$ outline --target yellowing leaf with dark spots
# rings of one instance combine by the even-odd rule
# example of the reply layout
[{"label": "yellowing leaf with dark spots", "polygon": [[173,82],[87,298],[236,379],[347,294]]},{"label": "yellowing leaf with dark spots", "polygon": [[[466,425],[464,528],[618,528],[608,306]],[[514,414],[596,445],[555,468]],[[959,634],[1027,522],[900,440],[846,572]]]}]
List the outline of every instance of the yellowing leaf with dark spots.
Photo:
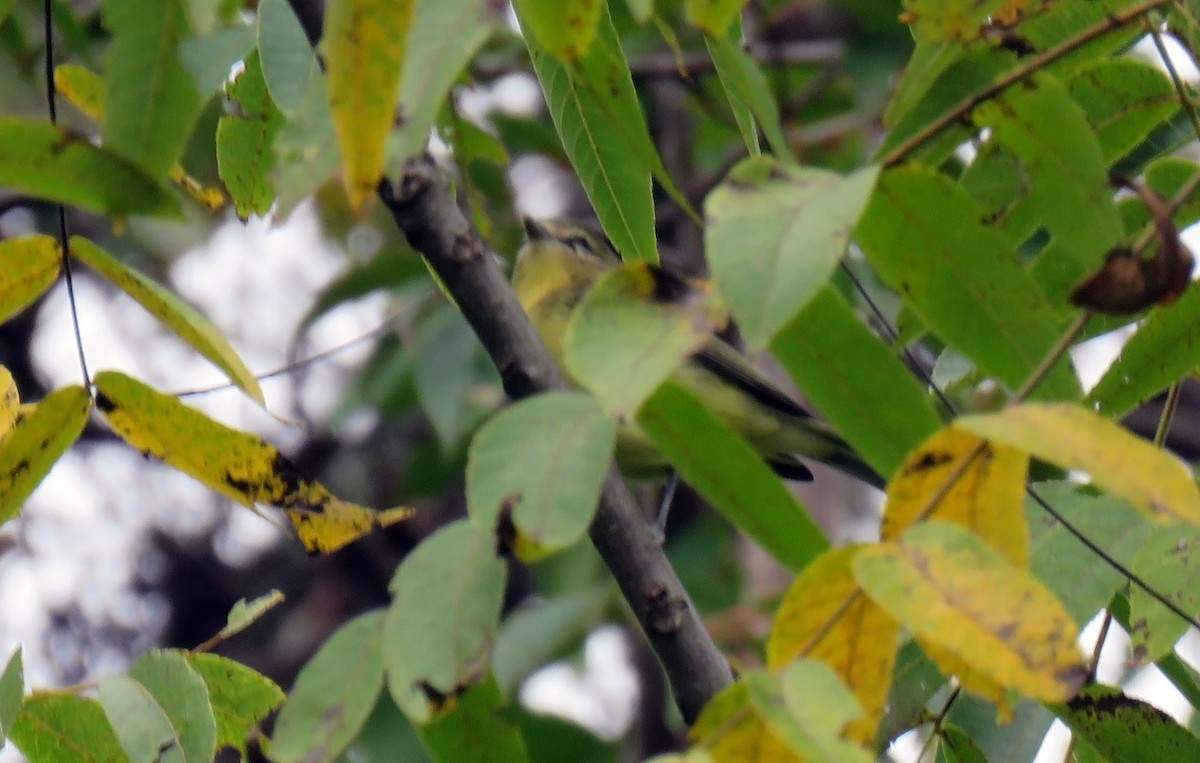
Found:
[{"label": "yellowing leaf with dark spots", "polygon": [[803,763],[801,758],[769,728],[765,720],[751,706],[746,683],[738,682],[724,689],[706,705],[700,716],[689,732],[689,738],[693,743],[703,746],[717,763]]},{"label": "yellowing leaf with dark spots", "polygon": [[1158,524],[1180,521],[1200,525],[1200,493],[1191,470],[1179,458],[1134,435],[1113,421],[1079,406],[1065,403],[1045,404],[1028,403],[1010,407],[997,414],[969,416],[958,419],[955,426],[991,440],[1005,443],[1065,468],[1085,471],[1095,485],[1123,500]]},{"label": "yellowing leaf with dark spots", "polygon": [[285,509],[306,549],[313,552],[329,553],[373,530],[402,520],[413,514],[411,509],[400,507],[384,510],[371,509],[337,499],[319,482],[301,477],[291,463],[276,448],[258,437],[224,426],[175,399],[119,372],[105,371],[96,375],[97,406],[112,428],[135,449],[155,457],[247,507],[265,503]]},{"label": "yellowing leaf with dark spots", "polygon": [[325,56],[330,102],[335,130],[344,163],[344,177],[351,205],[358,209],[374,191],[383,172],[386,139],[393,126],[399,85],[415,0],[332,0],[327,6],[322,46]]},{"label": "yellowing leaf with dark spots", "polygon": [[[909,456],[888,486],[881,536],[885,541],[899,538],[928,508],[932,499],[945,492],[927,518],[962,525],[987,541],[1017,566],[1027,566],[1029,557],[1029,533],[1024,510],[1024,495],[1028,458],[1026,454],[1004,444],[985,442],[973,434],[953,428],[940,430]],[[947,491],[951,477],[961,471]],[[961,467],[969,459],[964,471]]]},{"label": "yellowing leaf with dark spots", "polygon": [[919,638],[940,645],[1001,686],[1016,690],[1038,701],[1062,701],[1074,695],[1086,678],[1087,670],[1076,642],[1079,629],[1053,594],[1028,571],[1015,565],[979,537],[955,524],[925,521],[909,529],[899,540],[862,548],[853,561],[854,575],[866,594]]},{"label": "yellowing leaf with dark spots", "polygon": [[53,237],[37,234],[10,238],[0,241],[0,323],[25,308],[46,291],[57,278],[61,264],[61,249]]},{"label": "yellowing leaf with dark spots", "polygon": [[15,516],[26,499],[61,456],[78,438],[86,422],[90,404],[87,391],[75,385],[53,391],[27,413],[22,412],[15,425],[0,444],[0,523]]},{"label": "yellowing leaf with dark spots", "polygon": [[142,274],[127,267],[89,240],[75,235],[70,242],[71,254],[126,293],[202,355],[227,374],[232,382],[261,404],[265,403],[260,384],[218,329],[201,314],[169,290]]},{"label": "yellowing leaf with dark spots", "polygon": [[0,364],[0,444],[3,442],[17,422],[20,408],[19,392],[11,374],[6,367]]},{"label": "yellowing leaf with dark spots", "polygon": [[852,562],[858,547],[845,547],[825,552],[799,574],[785,595],[776,612],[767,646],[767,668],[778,672],[797,659],[808,658],[818,660],[831,668],[842,682],[853,691],[864,713],[863,717],[850,723],[846,730],[847,737],[863,744],[872,744],[887,701],[895,662],[899,623],[863,593],[853,575]]},{"label": "yellowing leaf with dark spots", "polygon": [[[82,66],[75,64],[61,64],[54,69],[56,91],[66,100],[97,124],[103,124],[107,108],[105,80],[101,76]],[[226,204],[225,194],[221,189],[205,185],[189,175],[179,163],[175,163],[169,173],[170,179],[191,198],[212,213]]]}]

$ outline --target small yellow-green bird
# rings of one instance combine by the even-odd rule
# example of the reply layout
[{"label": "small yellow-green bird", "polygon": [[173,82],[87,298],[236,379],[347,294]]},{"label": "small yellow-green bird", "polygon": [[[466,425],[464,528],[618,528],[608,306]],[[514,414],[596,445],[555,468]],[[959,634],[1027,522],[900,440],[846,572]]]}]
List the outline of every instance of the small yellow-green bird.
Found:
[{"label": "small yellow-green bird", "polygon": [[[743,354],[715,335],[670,376],[702,400],[726,426],[746,439],[778,474],[789,479],[811,481],[812,473],[796,456],[805,456],[829,465],[881,489],[885,481],[850,448],[829,426],[815,419],[758,372]],[[564,339],[571,313],[600,276],[622,264],[619,255],[605,236],[584,226],[561,220],[524,218],[527,240],[518,255],[512,281],[515,293],[557,363],[564,369]],[[618,434],[616,462],[627,476],[666,475],[672,467],[637,425],[624,424]]]}]

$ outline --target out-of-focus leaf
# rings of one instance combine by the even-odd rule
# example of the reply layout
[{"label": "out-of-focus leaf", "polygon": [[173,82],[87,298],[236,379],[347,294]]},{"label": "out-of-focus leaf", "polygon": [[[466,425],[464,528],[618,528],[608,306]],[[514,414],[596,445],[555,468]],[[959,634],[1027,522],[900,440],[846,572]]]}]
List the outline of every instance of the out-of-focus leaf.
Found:
[{"label": "out-of-focus leaf", "polygon": [[0,738],[5,738],[12,735],[13,725],[18,713],[21,709],[24,685],[23,661],[21,648],[19,646],[9,658],[2,673],[0,673]]},{"label": "out-of-focus leaf", "polygon": [[430,719],[417,728],[422,740],[436,760],[452,761],[487,760],[519,762],[529,760],[520,732],[508,717],[507,704],[494,679],[490,677],[485,680],[447,698]]},{"label": "out-of-focus leaf", "polygon": [[127,267],[91,241],[75,235],[70,241],[71,255],[86,264],[98,274],[125,292],[190,346],[224,372],[233,383],[262,405],[265,399],[256,377],[245,365],[223,334],[205,317],[172,292],[146,276]]},{"label": "out-of-focus leaf", "polygon": [[16,424],[0,444],[0,522],[7,521],[16,515],[24,502],[61,456],[78,438],[86,423],[90,404],[86,389],[74,385],[51,392],[28,413],[20,416]]},{"label": "out-of-focus leaf", "polygon": [[[737,46],[737,42],[725,36],[718,37],[707,36],[706,43],[726,93],[735,93],[731,100],[740,100],[749,109],[779,161],[793,164],[792,150],[784,135],[778,108],[766,77],[753,59]],[[751,154],[758,153],[751,147]],[[757,135],[753,140],[757,144]]]},{"label": "out-of-focus leaf", "polygon": [[1000,685],[1046,701],[1062,701],[1075,694],[1086,678],[1087,670],[1076,642],[1079,629],[1050,592],[1026,570],[1019,568],[972,533],[946,522],[924,522],[908,530],[898,542],[883,543],[860,550],[854,561],[855,577],[870,597],[917,636],[945,648]]},{"label": "out-of-focus leaf", "polygon": [[748,343],[757,349],[765,346],[824,286],[848,246],[851,231],[864,210],[877,176],[877,168],[870,167],[848,177],[813,169],[787,168],[763,157],[737,165],[706,201],[706,253],[717,284],[731,308]]},{"label": "out-of-focus leaf", "polygon": [[163,178],[180,156],[202,103],[191,77],[180,62],[178,49],[181,42],[189,33],[183,0],[164,0],[148,3],[137,0],[106,0],[103,6],[105,24],[114,34],[107,56],[107,112],[104,124],[104,143],[107,148],[125,157],[155,178]]},{"label": "out-of-focus leaf", "polygon": [[0,273],[0,323],[6,321],[41,296],[57,279],[61,264],[62,254],[57,240],[50,236],[38,234],[6,238],[0,242],[0,259],[3,263]]},{"label": "out-of-focus leaf", "polygon": [[247,58],[255,48],[256,30],[254,26],[245,25],[218,28],[206,34],[190,37],[182,41],[179,50],[180,61],[191,77],[198,92],[205,97],[216,91],[229,77],[234,64]]},{"label": "out-of-focus leaf", "polygon": [[[258,7],[257,46],[260,55],[263,75],[272,100],[285,116],[292,118],[312,88],[315,81],[322,78],[319,64],[297,16],[287,0],[260,0]],[[328,107],[327,92],[322,82],[320,91]]]},{"label": "out-of-focus leaf", "polygon": [[844,685],[853,691],[861,710],[861,716],[846,727],[844,734],[862,744],[872,744],[887,701],[896,655],[896,644],[900,631],[899,623],[861,593],[850,566],[858,548],[846,547],[829,551],[819,557],[798,575],[784,596],[775,615],[767,648],[767,668],[777,672],[799,658],[818,660],[830,667]]},{"label": "out-of-focus leaf", "polygon": [[[1015,256],[1015,243],[980,220],[980,211],[965,192],[939,173],[921,166],[909,166],[882,173],[874,197],[857,229],[856,239],[884,281],[899,293],[929,327],[1003,383],[1015,389],[1024,382],[1058,340],[1061,331],[1057,312],[1042,298],[1039,288]],[[1033,393],[1034,397],[1076,399],[1080,390],[1067,358],[1059,359]]]},{"label": "out-of-focus leaf", "polygon": [[[770,728],[762,717],[752,709],[749,689],[745,680],[739,680],[719,693],[706,705],[699,718],[689,731],[688,739],[707,752],[714,763],[803,763],[804,759],[798,755]],[[690,757],[684,757],[684,763],[692,763]]]},{"label": "out-of-focus leaf", "polygon": [[1138,763],[1151,760],[1200,760],[1200,740],[1161,710],[1143,701],[1126,696],[1117,688],[1092,684],[1065,705],[1055,709],[1058,716],[1075,733],[1085,739],[1111,763]]},{"label": "out-of-focus leaf", "polygon": [[326,641],[300,672],[276,722],[270,748],[272,760],[282,763],[335,759],[357,735],[374,707],[384,681],[381,640],[385,613],[374,611],[357,617],[344,625]]},{"label": "out-of-focus leaf", "polygon": [[444,527],[428,538],[402,562],[391,583],[393,598],[384,626],[384,656],[390,692],[400,707],[416,722],[425,723],[436,715],[445,699],[456,697],[486,678],[496,633],[506,580],[506,564],[494,555],[497,542],[493,533],[481,533],[465,519]]},{"label": "out-of-focus leaf", "polygon": [[117,674],[104,677],[98,683],[98,695],[106,717],[128,760],[135,761],[157,761],[165,750],[171,752],[171,763],[199,763],[187,759],[183,752],[183,741],[179,732],[173,725],[171,720],[146,687],[128,676]]},{"label": "out-of-focus leaf", "polygon": [[284,112],[288,118],[276,134],[274,145],[275,167],[271,179],[278,193],[276,214],[286,215],[300,202],[336,176],[341,158],[333,123],[324,76],[318,72],[308,84],[308,89],[293,103],[291,113]]},{"label": "out-of-focus leaf", "polygon": [[678,470],[682,478],[728,518],[760,544],[779,561],[793,571],[800,571],[829,546],[820,528],[747,442],[730,431],[686,388],[670,380],[654,393],[638,414],[637,423]]},{"label": "out-of-focus leaf", "polygon": [[[1164,528],[1157,528],[1147,535],[1133,560],[1132,569],[1139,578],[1184,611],[1195,615],[1200,613],[1200,590],[1197,585],[1200,579],[1200,528],[1171,526]],[[1130,634],[1133,663],[1138,665],[1156,661],[1171,653],[1179,639],[1188,631],[1188,623],[1151,597],[1140,587],[1134,587],[1129,596],[1131,629]]]},{"label": "out-of-focus leaf", "polygon": [[572,392],[548,392],[522,401],[502,411],[477,433],[469,450],[467,472],[467,508],[473,522],[482,532],[501,532],[509,522],[517,534],[511,541],[516,555],[529,562],[573,544],[584,536],[593,516],[605,474],[610,463],[616,427],[590,395]]},{"label": "out-of-focus leaf", "polygon": [[716,37],[723,36],[737,18],[747,0],[687,0],[684,5],[687,21],[697,27],[708,35]]},{"label": "out-of-focus leaf", "polygon": [[[128,676],[146,689],[167,717],[178,738],[183,759],[189,763],[209,763],[213,758],[216,750],[217,732],[215,719],[206,684],[199,674],[188,663],[182,651],[156,650],[142,656],[129,667]],[[110,716],[115,726],[119,723]]]},{"label": "out-of-focus leaf", "polygon": [[343,174],[351,206],[358,209],[373,195],[384,168],[386,139],[393,125],[395,101],[401,80],[401,72],[416,0],[332,0],[326,8],[322,41],[332,115],[343,161]]},{"label": "out-of-focus leaf", "polygon": [[515,691],[523,680],[561,654],[573,644],[582,642],[583,638],[595,628],[612,598],[612,594],[606,589],[595,589],[532,602],[509,613],[502,625],[495,644],[493,667],[495,678],[502,692],[508,695]]},{"label": "out-of-focus leaf", "polygon": [[601,0],[577,0],[573,2],[546,2],[542,0],[515,0],[515,5],[522,20],[522,25],[536,38],[538,47],[565,63],[573,62],[587,54],[595,37],[605,3]]},{"label": "out-of-focus leaf", "polygon": [[1137,437],[1110,420],[1078,406],[1067,404],[1025,404],[1011,407],[998,414],[969,416],[955,421],[957,426],[992,440],[1005,443],[1065,468],[1086,471],[1094,484],[1124,500],[1153,521],[1162,524],[1178,520],[1200,525],[1200,492],[1188,467],[1175,456]]},{"label": "out-of-focus leaf", "polygon": [[910,451],[940,428],[940,419],[928,394],[885,343],[868,329],[834,288],[825,287],[775,336],[770,349],[808,399],[869,464],[886,477],[893,474]]},{"label": "out-of-focus leaf", "polygon": [[710,337],[713,330],[726,322],[724,311],[708,283],[688,281],[644,263],[632,263],[602,276],[573,312],[567,330],[565,356],[567,369],[573,378],[594,393],[606,411],[614,417],[628,417],[637,411],[653,390]]},{"label": "out-of-focus leaf", "polygon": [[743,678],[747,685],[751,705],[773,732],[804,760],[825,763],[869,763],[873,758],[862,748],[841,738],[841,730],[860,717],[862,712],[854,696],[827,665],[814,660],[800,660],[786,667],[778,678],[759,672],[747,673]]},{"label": "out-of-focus leaf", "polygon": [[97,406],[116,433],[138,451],[160,459],[224,495],[250,508],[259,503],[278,506],[286,511],[308,551],[330,553],[380,526],[387,526],[411,516],[413,510],[401,507],[378,511],[336,499],[321,483],[300,476],[293,465],[275,447],[252,435],[222,425],[179,401],[119,372],[105,371],[96,374]]},{"label": "out-of-focus leaf", "polygon": [[106,149],[94,146],[85,138],[50,124],[9,117],[0,119],[0,184],[10,189],[55,202],[76,206],[95,212],[117,215],[144,214],[163,216],[177,216],[181,213],[178,200],[136,166]]}]

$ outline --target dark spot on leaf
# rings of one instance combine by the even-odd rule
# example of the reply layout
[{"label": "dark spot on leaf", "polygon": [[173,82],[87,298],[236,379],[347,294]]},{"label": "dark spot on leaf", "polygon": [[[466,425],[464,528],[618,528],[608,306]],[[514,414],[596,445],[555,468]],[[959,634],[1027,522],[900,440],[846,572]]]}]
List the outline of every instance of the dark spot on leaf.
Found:
[{"label": "dark spot on leaf", "polygon": [[513,520],[512,516],[516,506],[520,501],[522,497],[518,492],[507,496],[502,500],[500,509],[497,516],[496,525],[496,555],[502,558],[514,558],[514,546],[517,539],[518,531]]},{"label": "dark spot on leaf", "polygon": [[953,460],[953,455],[946,453],[936,453],[927,451],[921,455],[919,459],[906,469],[904,473],[908,475],[930,470],[947,463]]},{"label": "dark spot on leaf", "polygon": [[104,393],[97,391],[95,398],[95,402],[98,409],[103,413],[108,413],[117,409],[118,406],[109,398]]}]

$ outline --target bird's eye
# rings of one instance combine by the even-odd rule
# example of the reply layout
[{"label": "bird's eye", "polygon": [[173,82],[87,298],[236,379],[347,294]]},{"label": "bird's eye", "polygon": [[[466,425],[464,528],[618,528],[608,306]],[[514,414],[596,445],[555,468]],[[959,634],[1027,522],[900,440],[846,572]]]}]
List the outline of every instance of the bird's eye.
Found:
[{"label": "bird's eye", "polygon": [[583,236],[571,236],[563,239],[563,243],[579,254],[594,254],[591,243],[587,237]]}]

